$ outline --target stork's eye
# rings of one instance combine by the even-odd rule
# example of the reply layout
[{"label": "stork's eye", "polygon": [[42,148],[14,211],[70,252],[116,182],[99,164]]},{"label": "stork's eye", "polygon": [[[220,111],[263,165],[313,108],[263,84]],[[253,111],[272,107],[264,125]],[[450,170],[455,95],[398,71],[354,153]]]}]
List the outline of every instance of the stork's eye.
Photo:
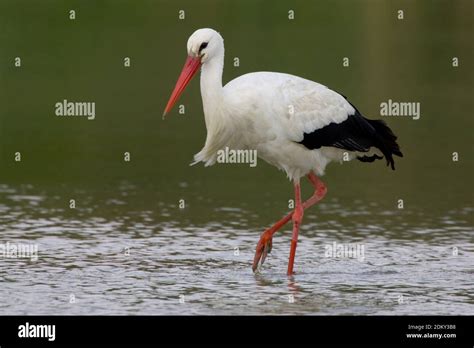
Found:
[{"label": "stork's eye", "polygon": [[199,52],[202,52],[200,51],[204,49],[208,46],[208,42],[204,42],[200,45]]}]

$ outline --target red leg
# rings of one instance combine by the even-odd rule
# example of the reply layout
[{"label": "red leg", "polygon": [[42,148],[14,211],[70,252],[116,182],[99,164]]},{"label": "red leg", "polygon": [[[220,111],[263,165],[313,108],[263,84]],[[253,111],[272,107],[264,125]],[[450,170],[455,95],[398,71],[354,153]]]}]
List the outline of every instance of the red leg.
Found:
[{"label": "red leg", "polygon": [[301,194],[299,181],[294,183],[295,195],[295,209],[292,216],[293,224],[293,230],[291,244],[289,260],[287,274],[289,276],[293,274],[293,268],[296,249],[298,238],[299,230],[302,220],[304,213],[304,209],[301,200]]},{"label": "red leg", "polygon": [[[259,263],[263,264],[268,253],[270,253],[272,246],[272,240],[273,234],[279,230],[283,226],[290,221],[293,215],[293,210],[276,223],[270,228],[265,231],[261,236],[256,248],[256,251],[252,268],[255,273]],[[304,210],[317,203],[326,195],[327,189],[323,182],[312,172],[310,172],[307,177],[315,189],[313,195],[306,201],[302,205]]]},{"label": "red leg", "polygon": [[319,202],[325,196],[327,192],[327,188],[323,182],[312,172],[310,172],[307,177],[315,189],[315,191],[311,197],[306,201],[303,204],[303,208],[306,209]]}]

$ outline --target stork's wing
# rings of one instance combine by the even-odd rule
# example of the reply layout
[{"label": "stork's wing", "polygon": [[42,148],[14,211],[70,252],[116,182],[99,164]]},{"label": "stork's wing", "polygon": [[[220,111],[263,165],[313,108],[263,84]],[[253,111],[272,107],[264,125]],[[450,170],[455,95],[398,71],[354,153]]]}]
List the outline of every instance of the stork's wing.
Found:
[{"label": "stork's wing", "polygon": [[315,82],[290,75],[283,75],[288,77],[281,82],[280,89],[283,100],[287,106],[288,129],[290,138],[298,142],[302,141],[304,134],[310,134],[332,124],[339,124],[347,120],[349,115],[355,114],[355,108],[341,95],[329,89],[325,86]]},{"label": "stork's wing", "polygon": [[[394,170],[393,154],[403,156],[396,141],[396,137],[384,121],[367,119],[343,96],[315,82],[298,78],[285,80],[282,90],[283,95],[289,106],[290,115],[288,124],[289,134],[297,142],[309,149],[318,149],[322,147],[334,147],[348,151],[367,152],[373,147],[378,148],[384,155],[388,163]],[[376,155],[370,157],[364,156],[358,158],[362,161],[371,161],[382,158]]]},{"label": "stork's wing", "polygon": [[[278,129],[277,133],[284,134],[286,139],[299,143],[310,149],[318,149],[322,147],[333,147],[349,151],[362,152],[368,152],[371,147],[378,148],[384,155],[388,163],[394,167],[392,154],[402,156],[394,135],[388,126],[383,121],[366,119],[345,97],[321,84],[292,75],[268,72],[258,72],[240,76],[227,84],[225,88],[228,92],[229,97],[234,96],[235,108],[243,115],[258,115],[264,124],[258,129]],[[378,156],[363,156],[358,159],[366,162],[381,158]]]}]

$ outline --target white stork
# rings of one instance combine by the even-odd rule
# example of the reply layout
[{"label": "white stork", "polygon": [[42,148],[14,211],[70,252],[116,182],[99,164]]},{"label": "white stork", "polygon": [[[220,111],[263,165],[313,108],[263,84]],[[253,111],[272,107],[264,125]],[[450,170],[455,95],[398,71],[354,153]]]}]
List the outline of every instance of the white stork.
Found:
[{"label": "white stork", "polygon": [[[285,172],[294,185],[295,197],[295,209],[263,233],[257,245],[252,270],[256,270],[270,252],[274,233],[289,221],[293,220],[293,230],[287,274],[292,275],[299,230],[305,210],[321,200],[327,192],[326,186],[317,176],[323,176],[327,163],[355,158],[363,162],[370,162],[385,157],[387,164],[394,170],[393,155],[402,156],[394,134],[383,121],[367,119],[343,96],[318,83],[288,74],[272,72],[258,72],[246,74],[231,81],[223,87],[222,80],[224,61],[224,45],[222,36],[211,28],[196,30],[187,41],[188,57],[164,112],[163,117],[170,111],[191,79],[201,67],[200,83],[207,135],[204,147],[195,155],[193,164],[203,162],[205,166],[213,165],[217,158],[217,151],[227,147],[233,149],[256,149],[258,157]],[[302,202],[300,192],[300,179],[306,175],[315,190],[307,201]]]}]

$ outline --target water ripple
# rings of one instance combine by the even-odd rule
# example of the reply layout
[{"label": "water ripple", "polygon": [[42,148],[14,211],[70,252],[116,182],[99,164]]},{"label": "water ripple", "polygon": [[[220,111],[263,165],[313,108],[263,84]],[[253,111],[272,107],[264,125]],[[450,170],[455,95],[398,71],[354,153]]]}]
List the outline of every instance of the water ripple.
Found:
[{"label": "water ripple", "polygon": [[[205,217],[200,211],[195,215],[172,204],[149,197],[131,184],[121,184],[115,196],[97,198],[86,190],[71,193],[80,202],[76,209],[68,209],[68,200],[59,194],[47,195],[31,186],[14,187],[0,185],[1,243],[28,243],[38,245],[38,259],[0,258],[0,296],[2,303],[0,314],[261,314],[474,314],[474,298],[472,287],[474,256],[474,233],[469,221],[473,209],[469,207],[439,215],[418,211],[387,211],[359,201],[342,205],[333,199],[306,214],[297,253],[296,266],[297,274],[289,279],[285,274],[290,242],[290,225],[274,236],[273,249],[261,271],[253,275],[250,267],[257,238],[269,223],[248,208],[226,206],[209,208]],[[329,247],[346,244],[364,246],[363,260],[348,256],[327,255]],[[139,209],[142,200],[154,201],[152,208]]]}]

